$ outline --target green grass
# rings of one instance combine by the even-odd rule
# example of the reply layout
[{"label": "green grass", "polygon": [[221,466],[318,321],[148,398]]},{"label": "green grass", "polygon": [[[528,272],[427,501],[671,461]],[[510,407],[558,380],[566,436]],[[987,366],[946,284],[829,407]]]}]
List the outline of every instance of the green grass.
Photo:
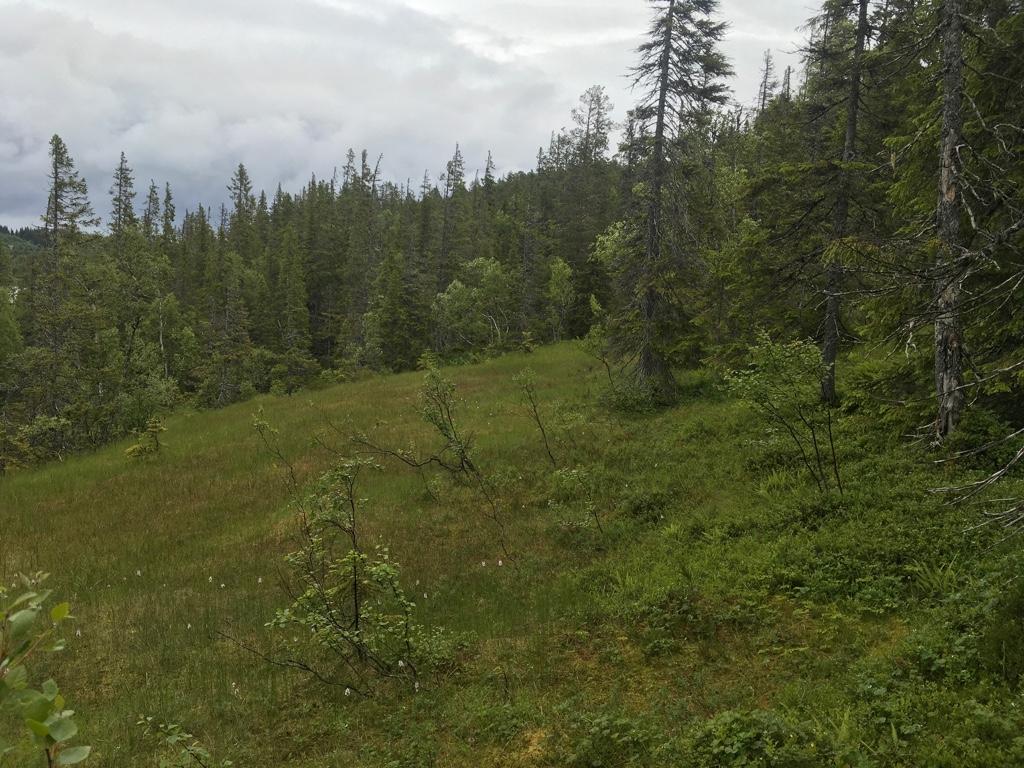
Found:
[{"label": "green grass", "polygon": [[[1007,681],[1007,660],[1024,648],[1017,635],[996,632],[995,615],[1016,622],[1013,579],[1022,563],[1015,546],[988,529],[966,534],[977,513],[948,506],[925,489],[948,481],[921,450],[909,448],[852,414],[838,425],[846,497],[820,498],[785,445],[768,440],[755,415],[718,392],[706,373],[684,375],[684,403],[647,416],[615,414],[598,405],[604,372],[572,344],[446,371],[457,382],[463,419],[477,437],[482,467],[501,483],[515,563],[504,562],[494,531],[473,493],[445,482],[434,502],[415,473],[390,464],[363,483],[370,541],[389,545],[422,621],[471,638],[457,672],[427,677],[419,693],[387,689],[368,701],[345,698],[293,674],[267,667],[221,635],[258,642],[273,611],[287,602],[276,584],[282,555],[293,547],[288,484],[252,430],[252,413],[261,406],[304,482],[329,466],[333,457],[311,440],[320,431],[344,449],[342,435],[362,429],[384,444],[429,446],[434,440],[415,409],[422,373],[375,378],[287,397],[266,397],[219,411],[180,414],[168,420],[164,451],[150,461],[128,461],[121,444],[0,481],[0,574],[9,583],[16,571],[50,570],[54,589],[76,609],[69,647],[52,668],[81,718],[82,741],[95,746],[94,766],[156,765],[155,751],[133,724],[141,712],[182,723],[216,753],[245,766],[337,766],[730,765],[724,755],[757,756],[759,734],[789,734],[760,765],[1017,765],[1024,754],[1017,694]],[[583,470],[606,532],[601,535],[553,475],[539,437],[518,399],[512,376],[527,365],[537,371],[538,393],[560,464]]]}]

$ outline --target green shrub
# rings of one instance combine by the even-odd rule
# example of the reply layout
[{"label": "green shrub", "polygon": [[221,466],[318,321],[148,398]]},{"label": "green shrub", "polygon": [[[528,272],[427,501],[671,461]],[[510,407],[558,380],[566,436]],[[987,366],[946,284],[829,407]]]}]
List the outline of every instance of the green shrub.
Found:
[{"label": "green shrub", "polygon": [[686,742],[687,768],[725,768],[755,766],[759,768],[818,768],[834,763],[834,748],[829,739],[805,724],[794,723],[771,711],[756,711],[750,712],[726,711],[699,726]]},{"label": "green shrub", "polygon": [[1018,686],[1024,673],[1024,582],[1016,581],[1007,590],[1003,597],[998,601],[988,625],[982,636],[980,644],[980,654],[983,665],[991,672],[1000,676],[1012,687]]},{"label": "green shrub", "polygon": [[[71,618],[69,603],[60,603],[45,611],[45,605],[53,592],[42,587],[48,575],[40,573],[21,577],[21,589],[13,595],[0,583],[0,717],[1,724],[9,715],[23,727],[27,749],[44,757],[47,766],[75,765],[85,760],[90,754],[91,747],[70,744],[78,732],[74,711],[67,709],[65,700],[54,680],[50,678],[37,687],[32,680],[33,667],[42,654],[59,652],[64,649],[64,641],[56,635],[58,627]],[[0,759],[23,745],[12,741],[6,733],[0,732]]]},{"label": "green shrub", "polygon": [[641,414],[653,412],[656,406],[655,398],[653,392],[644,384],[628,377],[619,377],[610,384],[609,388],[603,392],[600,398],[601,404],[614,411],[631,414]]},{"label": "green shrub", "polygon": [[549,756],[549,765],[571,768],[623,768],[637,766],[653,766],[657,764],[654,759],[653,739],[649,731],[637,720],[623,715],[601,713],[580,715],[572,720],[567,731],[558,735]]},{"label": "green shrub", "polygon": [[639,522],[651,524],[664,519],[665,513],[671,502],[671,495],[664,491],[655,489],[638,488],[629,490],[622,502],[622,511],[629,517]]}]

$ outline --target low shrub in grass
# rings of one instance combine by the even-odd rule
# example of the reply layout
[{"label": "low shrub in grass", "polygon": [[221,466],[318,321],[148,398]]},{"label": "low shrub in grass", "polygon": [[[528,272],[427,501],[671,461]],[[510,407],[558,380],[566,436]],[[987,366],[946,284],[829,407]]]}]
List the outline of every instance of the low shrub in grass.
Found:
[{"label": "low shrub in grass", "polygon": [[1001,677],[1013,688],[1019,687],[1024,671],[1024,581],[1019,580],[1008,585],[1005,593],[997,600],[990,620],[982,636],[980,644],[980,654],[983,665],[991,672]]},{"label": "low shrub in grass", "polygon": [[790,720],[772,711],[726,711],[698,726],[686,740],[683,763],[691,768],[744,768],[756,766],[760,768],[815,768],[837,764],[834,746],[829,739],[808,725]]},{"label": "low shrub in grass", "polygon": [[618,712],[579,713],[571,718],[566,728],[555,734],[547,752],[547,765],[563,768],[640,768],[662,765],[657,756],[660,745],[649,727],[636,718]]}]

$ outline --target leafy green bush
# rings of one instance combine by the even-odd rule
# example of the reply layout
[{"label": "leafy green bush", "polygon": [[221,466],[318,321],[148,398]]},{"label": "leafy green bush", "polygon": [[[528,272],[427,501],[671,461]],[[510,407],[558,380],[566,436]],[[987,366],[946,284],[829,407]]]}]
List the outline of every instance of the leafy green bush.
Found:
[{"label": "leafy green bush", "polygon": [[1024,675],[1024,582],[1018,580],[1011,585],[994,608],[989,624],[982,636],[980,644],[980,653],[983,665],[990,671],[1001,676],[1010,686],[1017,687]]},{"label": "leafy green bush", "polygon": [[212,755],[198,739],[177,723],[162,723],[152,716],[140,715],[137,725],[143,728],[147,736],[157,742],[169,752],[170,756],[161,756],[159,760],[159,768],[228,768],[235,764],[226,758],[216,764]]},{"label": "leafy green bush", "polygon": [[[56,604],[48,612],[43,607],[53,593],[41,587],[48,575],[40,573],[21,577],[22,591],[12,596],[6,587],[0,585],[0,714],[11,714],[24,725],[30,749],[44,755],[47,767],[79,764],[89,756],[91,747],[70,744],[78,732],[73,711],[65,708],[66,703],[55,680],[49,678],[36,689],[30,681],[29,662],[40,653],[54,653],[64,649],[64,641],[56,636],[57,627],[71,618],[69,603]],[[0,759],[18,749],[20,745],[5,734],[0,734]]]},{"label": "leafy green bush", "polygon": [[615,768],[655,766],[652,734],[634,718],[608,713],[578,715],[570,723],[567,731],[556,736],[549,758],[549,764],[569,768]]},{"label": "leafy green bush", "polygon": [[639,414],[650,413],[655,410],[656,404],[654,393],[647,385],[630,377],[617,377],[601,396],[600,400],[603,405],[615,411],[631,414]]},{"label": "leafy green bush", "polygon": [[827,371],[818,348],[813,342],[801,340],[778,344],[762,331],[750,351],[751,363],[749,367],[729,373],[726,378],[730,391],[762,413],[770,429],[789,441],[799,454],[801,460],[820,491],[826,492],[835,487],[842,494],[843,488],[834,438],[832,410],[822,399],[821,383]]},{"label": "leafy green bush", "polygon": [[153,417],[147,423],[146,429],[140,434],[138,443],[131,446],[124,452],[129,459],[140,459],[158,454],[163,446],[160,440],[160,434],[167,430],[159,418]]},{"label": "leafy green bush", "polygon": [[833,764],[835,755],[833,746],[828,739],[805,724],[794,723],[771,711],[726,711],[700,725],[688,739],[684,753],[688,759],[685,764],[690,768],[738,768],[742,767],[773,768],[816,768]]}]

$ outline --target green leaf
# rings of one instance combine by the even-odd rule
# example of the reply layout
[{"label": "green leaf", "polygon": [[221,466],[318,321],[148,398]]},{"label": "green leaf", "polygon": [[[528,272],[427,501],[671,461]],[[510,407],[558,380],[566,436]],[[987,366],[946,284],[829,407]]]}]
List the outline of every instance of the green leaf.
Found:
[{"label": "green leaf", "polygon": [[9,635],[13,644],[17,644],[29,631],[37,618],[39,610],[35,608],[29,608],[17,612],[10,616],[8,620],[10,627]]},{"label": "green leaf", "polygon": [[91,752],[91,747],[87,746],[77,746],[61,751],[58,756],[56,763],[58,765],[73,765],[81,762],[87,758]]},{"label": "green leaf", "polygon": [[33,720],[41,722],[46,719],[52,710],[51,703],[45,696],[37,691],[31,690],[27,690],[21,692],[17,700],[19,710],[22,717],[27,720]]},{"label": "green leaf", "polygon": [[38,593],[30,591],[22,594],[18,597],[7,607],[2,615],[8,614],[16,608],[38,597]]},{"label": "green leaf", "polygon": [[50,733],[49,728],[46,723],[30,718],[25,718],[25,725],[36,735],[40,737],[47,737]]},{"label": "green leaf", "polygon": [[70,616],[70,604],[67,602],[63,602],[53,607],[50,612],[51,620],[55,623],[59,623],[61,622]]},{"label": "green leaf", "polygon": [[57,742],[62,742],[67,741],[74,737],[78,731],[77,726],[68,714],[52,720],[49,724],[49,735]]},{"label": "green leaf", "polygon": [[12,691],[24,689],[27,684],[27,669],[23,666],[10,667],[3,679],[4,684]]}]

